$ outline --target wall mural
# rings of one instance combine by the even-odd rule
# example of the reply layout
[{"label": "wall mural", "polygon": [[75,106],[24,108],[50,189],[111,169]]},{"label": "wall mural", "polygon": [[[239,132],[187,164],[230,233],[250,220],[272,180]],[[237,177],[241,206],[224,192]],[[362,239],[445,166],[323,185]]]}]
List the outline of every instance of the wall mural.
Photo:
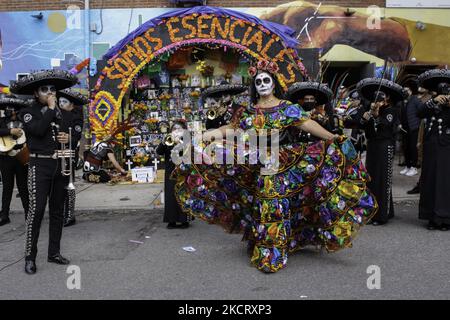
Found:
[{"label": "wall mural", "polygon": [[[346,45],[379,58],[397,61],[405,60],[409,53],[420,62],[435,64],[445,64],[450,62],[450,9],[413,9],[381,8],[382,15],[387,17],[380,22],[381,29],[368,30],[366,23],[370,15],[365,8],[354,8],[355,13],[348,17],[344,15],[345,8],[336,6],[322,5],[299,1],[272,8],[240,8],[236,10],[278,23],[285,24],[294,29],[303,48],[322,48],[322,55],[331,50],[335,44]],[[39,12],[0,12],[0,83],[6,85],[21,73],[50,68],[59,68],[70,69],[85,59],[86,34],[84,30],[84,15],[82,10],[68,10],[66,11],[42,11],[42,19],[39,19]],[[90,11],[90,21],[96,25],[96,30],[89,32],[91,46],[90,55],[98,59],[125,36],[147,21],[171,10],[170,8],[146,8],[142,9],[111,9]],[[440,50],[429,50],[436,47]]]},{"label": "wall mural", "polygon": [[10,80],[15,80],[18,75],[35,70],[54,68],[70,69],[79,63],[84,59],[84,33],[81,27],[81,22],[73,21],[70,12],[48,11],[43,11],[43,19],[39,19],[39,13],[29,12],[0,12],[0,84],[9,85]]}]

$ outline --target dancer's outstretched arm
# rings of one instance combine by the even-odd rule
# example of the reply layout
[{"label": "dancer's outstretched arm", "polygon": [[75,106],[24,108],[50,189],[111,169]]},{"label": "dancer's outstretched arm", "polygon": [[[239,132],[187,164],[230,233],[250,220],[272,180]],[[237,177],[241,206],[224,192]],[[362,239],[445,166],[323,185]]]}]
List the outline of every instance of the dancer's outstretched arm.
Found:
[{"label": "dancer's outstretched arm", "polygon": [[324,140],[332,140],[339,136],[330,132],[325,129],[315,121],[313,120],[306,120],[306,121],[302,123],[299,127],[300,129],[313,135]]}]

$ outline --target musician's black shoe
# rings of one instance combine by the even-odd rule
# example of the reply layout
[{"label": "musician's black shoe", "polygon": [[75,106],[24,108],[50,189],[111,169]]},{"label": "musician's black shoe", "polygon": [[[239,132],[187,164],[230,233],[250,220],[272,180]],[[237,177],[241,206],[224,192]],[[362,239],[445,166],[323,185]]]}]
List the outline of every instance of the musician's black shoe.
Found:
[{"label": "musician's black shoe", "polygon": [[429,222],[426,228],[431,231],[432,230],[436,230],[434,229],[439,228],[439,226],[435,223],[433,221],[429,221]]},{"label": "musician's black shoe", "polygon": [[59,254],[53,256],[52,257],[48,257],[48,262],[54,263],[62,265],[66,265],[70,264],[70,261]]},{"label": "musician's black shoe", "polygon": [[419,187],[417,184],[414,188],[408,191],[407,190],[407,194],[419,194],[420,192]]},{"label": "musician's black shoe", "polygon": [[188,228],[189,226],[189,222],[184,222],[180,224],[179,227],[179,228],[184,229]]},{"label": "musician's black shoe", "polygon": [[171,222],[167,224],[167,229],[173,229],[177,228],[177,226],[175,222]]},{"label": "musician's black shoe", "polygon": [[388,222],[374,221],[372,223],[373,226],[378,226],[386,224]]},{"label": "musician's black shoe", "polygon": [[25,271],[26,273],[32,275],[30,274],[35,274],[37,270],[36,266],[35,261],[31,260],[26,260],[25,263]]},{"label": "musician's black shoe", "polygon": [[74,225],[75,223],[76,225],[76,219],[74,218],[69,220],[64,221],[64,225],[62,226],[67,227]]},{"label": "musician's black shoe", "polygon": [[439,229],[442,231],[448,231],[450,226],[446,224],[442,224]]},{"label": "musician's black shoe", "polygon": [[4,217],[1,217],[0,220],[0,226],[2,226],[10,223],[11,222],[8,216]]}]

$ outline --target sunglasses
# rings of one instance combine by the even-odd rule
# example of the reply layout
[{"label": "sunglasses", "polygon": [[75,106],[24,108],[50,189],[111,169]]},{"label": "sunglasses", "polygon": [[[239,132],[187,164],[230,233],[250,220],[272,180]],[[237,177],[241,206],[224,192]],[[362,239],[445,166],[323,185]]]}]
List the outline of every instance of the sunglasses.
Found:
[{"label": "sunglasses", "polygon": [[56,87],[52,85],[47,85],[49,86],[43,86],[39,87],[39,91],[44,94],[49,92],[56,93]]}]

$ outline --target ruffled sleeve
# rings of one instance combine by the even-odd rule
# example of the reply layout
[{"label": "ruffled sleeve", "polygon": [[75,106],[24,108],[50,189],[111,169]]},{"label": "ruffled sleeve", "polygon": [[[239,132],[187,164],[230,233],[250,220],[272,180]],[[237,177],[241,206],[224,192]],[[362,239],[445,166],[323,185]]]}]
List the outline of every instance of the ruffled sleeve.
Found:
[{"label": "ruffled sleeve", "polygon": [[284,117],[283,127],[292,126],[298,126],[310,119],[310,117],[308,113],[298,104],[292,104],[292,103],[288,101],[284,101],[285,106],[284,107],[280,109],[280,111]]}]

